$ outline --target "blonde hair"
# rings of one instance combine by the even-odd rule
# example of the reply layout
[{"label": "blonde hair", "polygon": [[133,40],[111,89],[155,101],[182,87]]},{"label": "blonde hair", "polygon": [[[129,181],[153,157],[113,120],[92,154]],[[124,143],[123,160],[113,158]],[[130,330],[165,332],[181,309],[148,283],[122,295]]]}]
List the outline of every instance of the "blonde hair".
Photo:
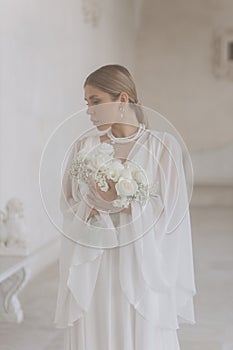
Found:
[{"label": "blonde hair", "polygon": [[91,85],[111,95],[113,101],[117,99],[121,92],[126,92],[129,97],[129,101],[130,105],[135,111],[136,116],[139,122],[144,123],[146,128],[148,128],[148,121],[139,105],[136,88],[135,84],[131,75],[129,71],[123,66],[116,64],[112,64],[103,66],[91,73],[86,79],[84,85],[84,89],[86,85]]}]

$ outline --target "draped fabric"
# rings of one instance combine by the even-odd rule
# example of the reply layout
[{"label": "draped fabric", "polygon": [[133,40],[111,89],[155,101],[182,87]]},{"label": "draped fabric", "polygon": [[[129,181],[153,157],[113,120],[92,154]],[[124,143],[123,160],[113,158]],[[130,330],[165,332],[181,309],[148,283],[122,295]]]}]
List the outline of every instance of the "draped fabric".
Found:
[{"label": "draped fabric", "polygon": [[72,160],[76,153],[84,147],[92,147],[101,143],[98,136],[84,138],[75,144],[68,160],[62,183],[60,206],[63,216],[63,233],[61,243],[59,269],[60,275],[56,311],[54,321],[56,328],[66,328],[66,349],[78,350],[91,349],[95,350],[106,349],[140,350],[145,349],[179,349],[176,331],[181,323],[195,323],[193,300],[196,291],[195,287],[189,207],[181,148],[175,137],[169,133],[149,129],[141,139],[139,147],[131,150],[130,157],[145,170],[150,183],[159,182],[159,196],[151,194],[145,206],[138,202],[131,203],[131,214],[120,212],[113,213],[101,212],[96,218],[96,227],[86,223],[92,206],[82,198],[76,184],[67,174]]}]

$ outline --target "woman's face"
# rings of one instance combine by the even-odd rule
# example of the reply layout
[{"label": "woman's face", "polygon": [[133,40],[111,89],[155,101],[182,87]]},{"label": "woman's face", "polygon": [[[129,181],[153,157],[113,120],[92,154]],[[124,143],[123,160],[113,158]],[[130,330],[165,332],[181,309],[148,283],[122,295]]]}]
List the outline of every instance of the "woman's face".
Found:
[{"label": "woman's face", "polygon": [[119,104],[113,102],[120,102],[120,98],[117,100],[113,101],[111,95],[91,85],[86,85],[84,89],[85,91],[85,98],[84,98],[87,102],[88,109],[87,110],[87,114],[89,114],[92,122],[99,130],[104,130],[110,127],[112,123],[117,122],[117,115],[119,115]]}]

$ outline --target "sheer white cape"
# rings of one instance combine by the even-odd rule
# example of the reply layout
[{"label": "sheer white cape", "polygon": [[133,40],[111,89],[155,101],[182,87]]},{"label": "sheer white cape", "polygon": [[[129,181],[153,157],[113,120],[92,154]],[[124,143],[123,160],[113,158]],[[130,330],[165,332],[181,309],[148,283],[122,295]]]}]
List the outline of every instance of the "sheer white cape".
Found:
[{"label": "sheer white cape", "polygon": [[[55,317],[54,322],[57,328],[64,328],[71,326],[88,312],[94,291],[101,260],[106,249],[119,249],[119,277],[121,288],[129,303],[133,305],[137,312],[156,327],[175,329],[179,328],[180,323],[195,323],[193,300],[196,290],[195,286],[192,248],[191,227],[185,176],[182,159],[182,150],[175,137],[169,133],[150,130],[142,142],[146,146],[147,152],[142,154],[143,147],[133,155],[135,160],[146,170],[148,177],[152,181],[159,179],[163,206],[157,221],[153,224],[158,206],[158,197],[150,197],[144,210],[140,204],[135,202],[131,204],[132,216],[132,224],[125,230],[115,230],[110,215],[106,212],[100,214],[100,218],[110,230],[105,232],[95,243],[97,248],[89,247],[92,231],[88,233],[88,226],[76,218],[76,213],[85,222],[92,208],[79,196],[75,183],[68,177],[68,170],[72,160],[77,151],[84,147],[90,147],[99,143],[99,136],[87,137],[76,143],[73,148],[67,164],[63,179],[60,207],[63,214],[63,230],[65,234],[61,236],[61,245],[59,267],[60,276]],[[120,213],[120,223],[130,223],[128,214]],[[116,247],[100,249],[103,242]],[[137,239],[140,230],[145,233],[141,238]],[[109,242],[107,237],[106,232],[111,233]],[[153,158],[148,154],[148,148],[152,152]],[[121,247],[116,246],[120,243]]]}]

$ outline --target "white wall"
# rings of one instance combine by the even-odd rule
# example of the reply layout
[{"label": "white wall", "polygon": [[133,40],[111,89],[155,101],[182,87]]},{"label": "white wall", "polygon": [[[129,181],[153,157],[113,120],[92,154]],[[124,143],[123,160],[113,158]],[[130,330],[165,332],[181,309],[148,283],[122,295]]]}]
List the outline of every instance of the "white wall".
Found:
[{"label": "white wall", "polygon": [[141,103],[154,109],[170,120],[181,134],[189,149],[193,160],[195,180],[196,184],[233,184],[233,160],[232,155],[233,137],[232,133],[233,127],[233,81],[229,79],[219,79],[213,74],[214,46],[216,33],[220,33],[226,29],[233,28],[233,2],[226,0],[211,0],[207,1],[197,0],[178,0],[172,1],[144,0],[142,8],[141,28],[137,41],[137,48],[136,75],[141,99]]},{"label": "white wall", "polygon": [[[0,208],[4,207],[7,200],[12,197],[19,197],[25,205],[25,215],[31,234],[31,250],[53,237],[57,232],[45,214],[40,197],[38,179],[40,157],[45,143],[52,132],[61,121],[85,106],[83,98],[83,83],[86,76],[99,66],[110,63],[120,63],[129,67],[134,72],[134,50],[136,18],[136,11],[133,0],[125,1],[104,0],[97,2],[93,1],[69,0],[2,0],[0,18],[1,26],[1,102],[0,132],[1,142],[0,155],[1,167]],[[97,21],[91,19],[97,13]]]},{"label": "white wall", "polygon": [[0,18],[1,26],[1,54],[0,59],[1,81],[0,152],[0,208],[3,208],[7,200],[13,196],[19,197],[25,203],[25,215],[31,234],[31,250],[53,237],[57,232],[45,214],[40,197],[38,179],[40,157],[45,143],[52,132],[59,123],[84,106],[82,86],[86,75],[101,65],[109,63],[118,63],[128,66],[135,77],[141,102],[146,106],[153,108],[169,119],[176,127],[186,142],[194,162],[195,179],[197,183],[232,183],[232,137],[233,85],[231,80],[217,79],[212,72],[213,36],[215,30],[221,30],[232,25],[233,3],[226,0],[193,1],[189,0],[161,1],[148,0],[126,1],[103,0],[99,1],[46,0],[2,0]]}]

